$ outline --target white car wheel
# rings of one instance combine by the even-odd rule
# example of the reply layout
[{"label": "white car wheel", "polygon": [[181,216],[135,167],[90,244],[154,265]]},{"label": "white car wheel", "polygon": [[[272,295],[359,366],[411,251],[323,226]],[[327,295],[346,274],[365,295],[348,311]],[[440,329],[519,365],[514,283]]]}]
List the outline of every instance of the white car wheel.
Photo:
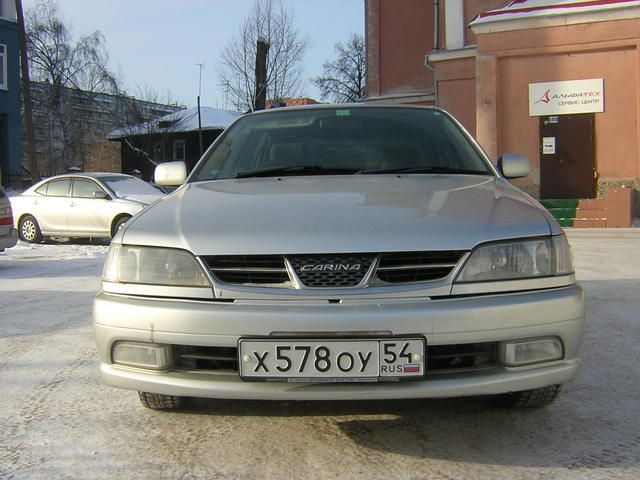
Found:
[{"label": "white car wheel", "polygon": [[19,227],[19,236],[21,240],[31,243],[40,243],[43,238],[38,224],[35,218],[31,215],[27,215],[20,220]]}]

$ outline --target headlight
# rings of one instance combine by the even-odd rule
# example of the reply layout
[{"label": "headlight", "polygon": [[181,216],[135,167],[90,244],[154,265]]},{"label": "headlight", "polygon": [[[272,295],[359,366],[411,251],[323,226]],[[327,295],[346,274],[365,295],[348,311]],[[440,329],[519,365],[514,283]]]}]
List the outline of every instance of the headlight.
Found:
[{"label": "headlight", "polygon": [[103,281],[107,282],[173,286],[200,287],[211,287],[210,283],[194,257],[189,253],[182,250],[165,248],[130,246],[113,244],[110,248],[105,264],[103,274]]},{"label": "headlight", "polygon": [[543,239],[535,240],[517,241],[492,244],[480,247],[473,252],[458,277],[456,282],[472,282],[510,280],[541,277],[546,277],[573,273],[573,268],[570,248],[564,235],[560,235]]}]

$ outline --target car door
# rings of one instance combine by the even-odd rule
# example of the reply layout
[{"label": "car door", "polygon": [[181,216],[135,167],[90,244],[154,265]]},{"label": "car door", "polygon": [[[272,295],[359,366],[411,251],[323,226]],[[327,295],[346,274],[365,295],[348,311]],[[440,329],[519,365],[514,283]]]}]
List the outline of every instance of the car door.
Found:
[{"label": "car door", "polygon": [[71,199],[68,214],[68,229],[71,234],[94,235],[109,235],[111,218],[110,197],[98,183],[90,179],[78,178],[74,178],[71,191]]},{"label": "car door", "polygon": [[43,233],[56,234],[54,233],[62,234],[67,231],[67,213],[69,206],[69,191],[71,182],[70,178],[57,178],[50,181],[40,187],[37,191],[38,195],[34,195],[31,201],[31,205],[27,206],[28,210],[36,219]]}]

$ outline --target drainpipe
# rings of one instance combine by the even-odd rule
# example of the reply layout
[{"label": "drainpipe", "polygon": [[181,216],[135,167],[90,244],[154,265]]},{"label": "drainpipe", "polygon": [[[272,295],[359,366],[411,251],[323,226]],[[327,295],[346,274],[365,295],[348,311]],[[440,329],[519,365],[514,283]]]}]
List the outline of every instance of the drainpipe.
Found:
[{"label": "drainpipe", "polygon": [[[440,19],[440,0],[434,0],[434,41],[433,52],[434,52],[440,49],[440,31],[439,27]],[[429,54],[425,54],[424,66],[432,72],[433,83],[434,97],[434,102],[437,107],[438,104],[438,86],[435,74],[435,69],[429,62]]]},{"label": "drainpipe", "polygon": [[436,51],[440,49],[440,30],[439,26],[440,22],[440,0],[434,0],[434,43],[433,50]]}]

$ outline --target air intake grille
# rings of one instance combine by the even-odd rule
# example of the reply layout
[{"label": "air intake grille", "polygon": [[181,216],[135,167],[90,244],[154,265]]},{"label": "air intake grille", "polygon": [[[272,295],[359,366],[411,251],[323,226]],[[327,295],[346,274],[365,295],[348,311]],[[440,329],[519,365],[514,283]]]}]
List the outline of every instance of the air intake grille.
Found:
[{"label": "air intake grille", "polygon": [[289,286],[290,282],[288,274],[286,270],[283,256],[277,255],[238,255],[234,256],[218,256],[204,257],[203,259],[216,279],[223,283],[249,285],[266,285]]},{"label": "air intake grille", "polygon": [[237,348],[233,347],[211,347],[193,346],[173,345],[174,368],[177,370],[200,370],[223,371],[234,372],[238,370]]},{"label": "air intake grille", "polygon": [[442,373],[455,371],[470,370],[475,370],[495,367],[498,363],[498,351],[496,342],[484,342],[482,343],[458,344],[450,345],[428,346],[427,361],[427,373],[432,372]]},{"label": "air intake grille", "polygon": [[307,287],[324,288],[356,287],[363,280],[375,258],[375,254],[341,254],[336,255],[313,255],[287,256],[300,281]]},{"label": "air intake grille", "polygon": [[381,255],[379,264],[376,273],[376,278],[383,282],[396,284],[422,282],[440,279],[449,275],[465,252],[461,251],[428,251],[424,252],[414,252],[386,253]]}]

